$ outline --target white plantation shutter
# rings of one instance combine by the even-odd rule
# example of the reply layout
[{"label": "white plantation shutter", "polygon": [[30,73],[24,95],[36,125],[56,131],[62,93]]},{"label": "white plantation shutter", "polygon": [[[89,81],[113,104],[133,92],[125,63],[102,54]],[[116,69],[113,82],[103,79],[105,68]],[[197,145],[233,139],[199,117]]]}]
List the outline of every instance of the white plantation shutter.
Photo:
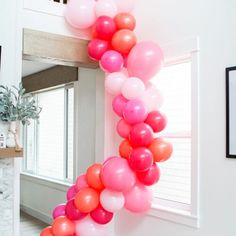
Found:
[{"label": "white plantation shutter", "polygon": [[155,84],[162,94],[164,99],[164,103],[160,110],[167,116],[167,126],[163,132],[156,135],[158,136],[163,136],[170,142],[173,144],[173,153],[171,157],[168,161],[159,164],[161,171],[161,176],[159,182],[154,187],[155,198],[191,205],[191,63],[187,61],[184,62],[164,67],[160,73],[156,77],[152,79],[152,83]]}]

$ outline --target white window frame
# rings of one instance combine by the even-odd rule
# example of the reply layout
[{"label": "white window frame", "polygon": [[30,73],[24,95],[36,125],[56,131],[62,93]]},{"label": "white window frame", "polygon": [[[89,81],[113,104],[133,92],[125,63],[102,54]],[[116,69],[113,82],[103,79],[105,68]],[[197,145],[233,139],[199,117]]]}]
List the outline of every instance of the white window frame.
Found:
[{"label": "white window frame", "polygon": [[198,94],[199,84],[199,40],[199,37],[189,38],[177,42],[164,45],[162,47],[165,57],[165,66],[171,65],[178,64],[187,60],[191,62],[191,204],[187,205],[166,200],[155,198],[153,203],[152,208],[148,213],[149,215],[173,222],[178,223],[189,226],[195,228],[199,228],[199,174],[199,131],[199,98]]}]

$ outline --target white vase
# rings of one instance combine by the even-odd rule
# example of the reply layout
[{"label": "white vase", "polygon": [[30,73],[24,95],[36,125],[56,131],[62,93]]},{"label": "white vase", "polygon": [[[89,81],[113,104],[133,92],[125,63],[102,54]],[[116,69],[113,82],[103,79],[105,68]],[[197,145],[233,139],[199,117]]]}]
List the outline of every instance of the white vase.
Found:
[{"label": "white vase", "polygon": [[0,121],[0,133],[3,133],[5,136],[6,138],[8,133],[9,127],[9,122],[6,122]]}]

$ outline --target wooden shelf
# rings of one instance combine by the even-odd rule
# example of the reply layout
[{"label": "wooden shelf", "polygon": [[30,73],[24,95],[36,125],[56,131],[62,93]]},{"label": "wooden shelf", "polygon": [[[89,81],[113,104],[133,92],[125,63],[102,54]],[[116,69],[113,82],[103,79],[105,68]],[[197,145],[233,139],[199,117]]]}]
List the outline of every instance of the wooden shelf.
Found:
[{"label": "wooden shelf", "polygon": [[15,151],[15,148],[0,148],[0,159],[5,158],[12,158],[23,157],[23,149],[20,151]]}]

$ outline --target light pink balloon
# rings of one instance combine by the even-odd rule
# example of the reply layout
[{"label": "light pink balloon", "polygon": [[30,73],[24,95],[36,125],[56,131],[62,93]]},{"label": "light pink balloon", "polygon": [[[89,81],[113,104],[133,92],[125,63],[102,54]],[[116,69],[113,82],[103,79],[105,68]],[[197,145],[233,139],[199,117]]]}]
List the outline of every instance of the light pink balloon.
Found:
[{"label": "light pink balloon", "polygon": [[129,77],[123,84],[121,90],[122,95],[129,100],[134,99],[141,97],[145,90],[145,86],[143,82],[143,81],[138,78],[134,77]]},{"label": "light pink balloon", "polygon": [[102,16],[108,16],[112,18],[117,14],[117,7],[114,1],[112,0],[97,0],[95,8],[96,15],[97,17]]},{"label": "light pink balloon", "polygon": [[101,173],[101,178],[104,185],[104,186],[110,190],[121,192],[125,192],[131,190],[134,185],[136,181],[136,176],[129,166],[129,165],[126,159],[120,158],[113,158],[108,161],[103,165]]},{"label": "light pink balloon", "polygon": [[118,52],[114,50],[109,50],[105,52],[101,58],[100,62],[100,66],[103,71],[111,73],[120,71],[123,67],[124,61],[122,55]]},{"label": "light pink balloon", "polygon": [[144,212],[150,209],[152,203],[153,197],[153,195],[151,189],[147,187],[140,183],[137,183],[133,188],[132,190],[126,193],[125,194],[125,208],[130,211],[135,213]]},{"label": "light pink balloon", "polygon": [[124,73],[120,72],[116,72],[108,74],[105,80],[105,87],[107,92],[113,95],[119,95],[121,92],[121,88],[125,81],[126,81],[127,77]]},{"label": "light pink balloon", "polygon": [[100,197],[100,202],[104,209],[111,212],[116,212],[122,209],[124,206],[125,201],[123,193],[121,192],[112,191],[107,189],[105,189],[101,192]]},{"label": "light pink balloon", "polygon": [[76,231],[76,235],[81,236],[107,236],[106,227],[107,226],[98,224],[92,220],[90,216],[87,216],[87,217],[79,221],[76,221],[75,224]]},{"label": "light pink balloon", "polygon": [[116,129],[119,135],[124,138],[128,138],[129,137],[132,126],[127,123],[124,119],[121,119],[117,124],[117,125]]},{"label": "light pink balloon", "polygon": [[95,8],[95,3],[97,3],[93,0],[70,0],[66,6],[65,17],[65,18],[70,25],[75,28],[80,29],[85,29],[90,27],[95,23],[96,19]]},{"label": "light pink balloon", "polygon": [[151,79],[154,75],[158,73],[162,66],[163,62],[163,54],[161,49],[158,44],[157,44],[153,42],[140,42],[135,45],[130,52],[127,61],[127,68],[130,76],[138,77],[144,81],[147,81]]},{"label": "light pink balloon", "polygon": [[68,201],[74,198],[77,192],[76,187],[77,186],[73,185],[68,189],[67,194],[67,201]]},{"label": "light pink balloon", "polygon": [[56,218],[61,216],[65,216],[65,210],[66,204],[60,204],[58,205],[54,208],[52,216],[53,216],[53,219],[57,219]]},{"label": "light pink balloon", "polygon": [[75,187],[76,185],[76,190],[77,192],[82,189],[85,188],[89,187],[89,186],[86,180],[86,176],[87,175],[83,174],[79,176],[78,175],[76,182]]},{"label": "light pink balloon", "polygon": [[117,6],[118,12],[118,13],[123,12],[130,12],[134,9],[136,1],[137,0],[114,0]]},{"label": "light pink balloon", "polygon": [[126,105],[128,101],[128,100],[121,95],[119,95],[115,97],[112,102],[112,106],[114,111],[118,116],[123,117],[123,112],[124,108]]}]

